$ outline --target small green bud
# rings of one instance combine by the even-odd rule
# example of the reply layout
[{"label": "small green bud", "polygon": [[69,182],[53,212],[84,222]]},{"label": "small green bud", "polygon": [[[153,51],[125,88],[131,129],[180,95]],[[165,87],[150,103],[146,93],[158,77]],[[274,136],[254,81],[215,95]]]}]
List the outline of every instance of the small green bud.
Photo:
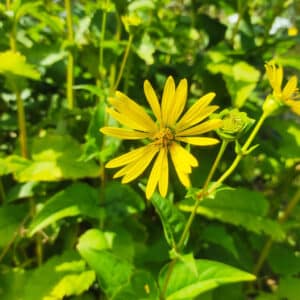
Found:
[{"label": "small green bud", "polygon": [[214,116],[223,120],[223,126],[220,128],[216,130],[217,134],[223,139],[228,141],[232,141],[236,140],[246,133],[250,127],[254,124],[254,120],[248,117],[246,113],[245,112],[241,112],[237,109],[226,109]]},{"label": "small green bud", "polygon": [[269,116],[277,112],[282,106],[282,105],[281,101],[277,99],[274,95],[268,95],[264,103],[263,104],[263,112]]}]

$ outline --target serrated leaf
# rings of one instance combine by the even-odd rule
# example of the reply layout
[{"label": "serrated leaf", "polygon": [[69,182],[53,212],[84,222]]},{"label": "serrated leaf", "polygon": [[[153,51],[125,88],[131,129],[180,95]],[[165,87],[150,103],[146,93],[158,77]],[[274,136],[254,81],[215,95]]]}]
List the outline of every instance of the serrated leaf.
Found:
[{"label": "serrated leaf", "polygon": [[86,271],[79,274],[73,274],[64,276],[55,287],[54,287],[49,296],[44,297],[43,300],[62,299],[65,297],[71,296],[75,295],[76,296],[80,295],[87,290],[88,290],[95,280],[96,276],[95,277],[95,272],[90,270],[91,271]]},{"label": "serrated leaf", "polygon": [[17,180],[21,182],[32,181],[55,181],[63,179],[75,179],[89,177],[95,177],[99,176],[99,166],[93,161],[84,162],[79,160],[82,153],[81,148],[77,141],[67,135],[64,136],[56,134],[46,134],[45,136],[34,139],[32,147],[32,160],[27,160],[27,165],[23,168],[17,170],[14,174]]},{"label": "serrated leaf", "polygon": [[[268,209],[268,202],[261,193],[243,188],[234,189],[226,187],[219,189],[212,195],[202,201],[197,209],[197,213],[213,219],[217,219],[223,222],[243,227],[248,230],[259,234],[264,233],[271,236],[275,240],[283,240],[285,236],[284,232],[280,225],[267,217]],[[189,201],[178,204],[181,210],[190,212],[193,208],[193,204],[188,203],[193,201]]]},{"label": "serrated leaf", "polygon": [[85,236],[89,234],[89,230],[79,238],[79,242],[77,248],[80,254],[87,262],[91,268],[95,271],[100,285],[103,291],[110,297],[119,289],[128,283],[132,274],[133,270],[133,266],[127,261],[121,258],[107,250],[103,250],[102,246],[98,247],[90,246],[91,242],[89,238]]},{"label": "serrated leaf", "polygon": [[[166,293],[166,300],[176,300],[191,299],[205,292],[216,288],[222,285],[236,282],[249,281],[255,280],[255,276],[251,274],[219,262],[201,259],[197,259],[196,262],[198,272],[198,276],[191,272],[186,265],[180,262],[176,263],[170,278]],[[169,266],[165,266],[161,272],[159,279],[160,286],[162,287],[165,279],[167,268]]]},{"label": "serrated leaf", "polygon": [[158,193],[155,193],[152,198],[151,201],[156,211],[159,216],[163,226],[164,232],[165,237],[168,243],[171,247],[175,248],[175,247],[179,241],[184,229],[186,221],[185,217],[173,203],[169,200],[160,196]]},{"label": "serrated leaf", "polygon": [[25,77],[37,80],[41,77],[38,71],[31,65],[26,62],[26,57],[21,54],[18,52],[10,51],[0,52],[0,73]]},{"label": "serrated leaf", "polygon": [[29,236],[31,236],[38,231],[61,219],[68,217],[81,215],[94,218],[99,218],[99,209],[98,204],[99,198],[96,190],[86,184],[82,183],[76,183],[59,192],[50,198],[46,203],[42,209],[35,217],[29,227],[28,232]]}]

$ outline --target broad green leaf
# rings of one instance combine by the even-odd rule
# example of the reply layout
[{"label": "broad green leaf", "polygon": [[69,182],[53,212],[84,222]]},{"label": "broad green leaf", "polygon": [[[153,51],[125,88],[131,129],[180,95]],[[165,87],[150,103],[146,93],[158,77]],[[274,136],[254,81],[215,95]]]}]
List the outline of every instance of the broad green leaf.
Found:
[{"label": "broad green leaf", "polygon": [[64,297],[68,297],[76,295],[80,295],[84,292],[89,289],[95,280],[95,272],[90,270],[91,271],[86,271],[79,274],[73,274],[64,276],[55,287],[54,287],[49,296],[44,297],[43,300],[65,299],[64,298]]},{"label": "broad green leaf", "polygon": [[33,197],[34,195],[34,190],[36,186],[37,188],[38,183],[36,182],[27,182],[27,183],[15,185],[12,189],[10,189],[6,196],[6,200],[7,202],[11,202],[19,199]]},{"label": "broad green leaf", "polygon": [[80,215],[97,219],[99,216],[99,209],[98,205],[99,197],[97,191],[88,185],[83,183],[74,183],[74,184],[52,196],[46,203],[41,210],[32,221],[29,228],[29,236],[31,236],[38,231],[61,219],[68,217]]},{"label": "broad green leaf", "polygon": [[34,139],[32,149],[32,160],[28,160],[26,166],[22,169],[15,172],[16,179],[21,182],[32,181],[55,181],[63,179],[75,179],[89,177],[95,177],[99,176],[99,168],[95,162],[93,161],[84,162],[79,160],[82,153],[79,143],[68,135],[46,134],[45,136]]},{"label": "broad green leaf", "polygon": [[235,258],[239,258],[238,252],[234,243],[234,240],[231,235],[227,232],[226,232],[225,228],[217,225],[208,225],[210,226],[205,227],[203,231],[201,233],[201,238],[205,241],[219,245],[227,250],[231,253],[232,253]]},{"label": "broad green leaf", "polygon": [[10,155],[4,158],[0,158],[0,176],[5,175],[16,172],[23,169],[29,165],[30,164],[28,160],[23,158],[23,157],[16,155]]},{"label": "broad green leaf", "polygon": [[106,216],[111,220],[118,221],[123,219],[133,214],[141,212],[145,209],[145,202],[143,198],[133,189],[128,185],[122,184],[116,181],[108,182],[104,189],[104,197],[106,212]]},{"label": "broad green leaf", "polygon": [[280,245],[273,245],[267,260],[274,273],[282,275],[296,275],[299,273],[300,267],[300,257],[298,252],[297,249],[293,249],[283,245],[279,244]]},{"label": "broad green leaf", "polygon": [[186,221],[185,217],[172,202],[168,199],[162,197],[156,192],[151,199],[151,201],[155,209],[161,220],[163,226],[165,237],[168,243],[171,247],[175,247],[179,241],[184,229]]},{"label": "broad green leaf", "polygon": [[67,273],[63,272],[57,272],[56,267],[63,263],[70,262],[79,259],[77,252],[65,252],[60,256],[55,256],[51,258],[46,262],[42,265],[34,270],[28,278],[26,283],[22,300],[32,300],[33,294],[35,299],[42,299],[50,294],[53,289]]},{"label": "broad green leaf", "polygon": [[0,52],[0,73],[11,75],[15,75],[29,78],[39,80],[40,76],[39,72],[31,65],[26,62],[26,57],[21,54],[18,52],[14,52],[9,50],[4,52]]},{"label": "broad green leaf", "polygon": [[[282,240],[285,235],[280,225],[267,217],[268,209],[268,201],[261,193],[243,188],[234,189],[226,187],[218,189],[215,193],[202,201],[197,209],[197,213],[212,219],[217,219],[223,222],[243,227],[248,230],[259,234],[264,233],[271,236],[274,240]],[[181,210],[190,212],[193,208],[193,200],[180,202],[179,207]]]},{"label": "broad green leaf", "polygon": [[300,161],[300,125],[297,123],[291,120],[278,120],[280,121],[272,122],[272,129],[274,130],[275,129],[280,136],[280,139],[278,145],[276,145],[276,150],[283,158],[287,159],[291,159],[296,161]]},{"label": "broad green leaf", "polygon": [[284,277],[280,278],[280,281],[277,293],[278,293],[278,298],[280,299],[297,300],[299,299],[300,291],[300,279],[295,277]]},{"label": "broad green leaf", "polygon": [[110,297],[117,292],[117,290],[128,283],[132,274],[133,270],[133,266],[127,261],[119,257],[111,252],[107,250],[103,250],[103,246],[95,247],[90,239],[90,237],[85,235],[89,235],[89,230],[79,238],[79,242],[77,248],[80,254],[87,262],[91,268],[95,271],[100,285],[104,292]]},{"label": "broad green leaf", "polygon": [[157,284],[151,274],[145,271],[135,271],[132,275],[128,284],[123,287],[113,296],[112,300],[131,300],[135,299],[144,300],[159,300]]},{"label": "broad green leaf", "polygon": [[18,205],[4,205],[0,207],[0,248],[5,246],[12,241],[13,241],[14,237],[18,234],[18,230],[21,229],[20,227],[25,218],[26,215],[29,214],[29,207],[25,204],[20,204]]},{"label": "broad green leaf", "polygon": [[14,300],[23,299],[25,284],[26,286],[26,281],[27,279],[30,275],[30,271],[24,271],[23,269],[19,268],[12,269],[2,267],[0,270],[0,299],[3,300]]},{"label": "broad green leaf", "polygon": [[[255,280],[255,276],[225,264],[219,262],[201,259],[197,259],[196,262],[198,272],[197,276],[189,270],[187,266],[181,262],[177,262],[173,270],[166,292],[166,300],[192,299],[197,296],[205,292],[216,288],[222,285],[236,282],[249,281]],[[159,279],[159,284],[161,288],[164,282],[168,265],[166,265],[161,272]]]}]

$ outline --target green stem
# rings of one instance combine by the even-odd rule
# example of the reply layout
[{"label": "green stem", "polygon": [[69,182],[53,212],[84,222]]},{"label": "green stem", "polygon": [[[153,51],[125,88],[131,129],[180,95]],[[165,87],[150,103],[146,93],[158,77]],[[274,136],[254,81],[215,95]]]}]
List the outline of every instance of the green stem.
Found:
[{"label": "green stem", "polygon": [[236,22],[232,31],[230,42],[232,46],[234,44],[234,40],[239,28],[239,25],[242,19],[243,19],[243,15],[247,8],[247,2],[244,3],[244,1],[238,1],[238,18]]},{"label": "green stem", "polygon": [[122,62],[120,67],[120,71],[119,73],[116,81],[111,92],[112,93],[117,89],[123,75],[123,74],[128,57],[132,43],[133,39],[133,35],[131,34],[130,33],[129,37],[125,51]]},{"label": "green stem", "polygon": [[106,0],[102,18],[101,30],[99,50],[99,80],[100,78],[99,87],[101,84],[102,79],[103,81],[103,60],[104,46],[105,36],[107,17],[107,12],[108,0]]},{"label": "green stem", "polygon": [[[266,241],[266,242],[253,269],[253,274],[258,275],[265,261],[268,256],[270,251],[273,244],[273,241],[271,237]],[[283,213],[278,219],[278,223],[282,224],[283,223],[288,219],[291,213],[300,200],[300,189],[297,190],[297,191],[289,202],[285,209]]]},{"label": "green stem", "polygon": [[[180,252],[184,246],[186,240],[191,226],[196,215],[197,209],[203,197],[206,193],[208,186],[216,170],[227,147],[228,143],[227,141],[223,141],[220,148],[216,158],[212,166],[203,186],[201,193],[202,194],[197,196],[195,204],[192,211],[186,224],[183,232],[177,245],[176,244],[176,249],[179,253]],[[169,281],[174,268],[177,261],[176,257],[169,264],[165,280],[163,285],[161,294],[160,298],[163,299],[166,292]]]},{"label": "green stem", "polygon": [[19,138],[21,150],[21,153],[24,158],[28,158],[27,140],[27,136],[26,123],[24,106],[21,97],[20,93],[16,87],[16,93],[15,91],[17,106],[18,121],[19,131]]},{"label": "green stem", "polygon": [[1,176],[0,178],[0,203],[5,203],[6,196],[2,180]]},{"label": "green stem", "polygon": [[[68,54],[67,69],[67,102],[69,110],[74,108],[74,96],[73,92],[74,74],[74,58],[73,54],[71,50],[70,49]],[[67,26],[68,38],[69,46],[73,45],[74,41],[74,37],[72,19],[71,5],[70,0],[65,0],[65,6],[67,21]]]}]

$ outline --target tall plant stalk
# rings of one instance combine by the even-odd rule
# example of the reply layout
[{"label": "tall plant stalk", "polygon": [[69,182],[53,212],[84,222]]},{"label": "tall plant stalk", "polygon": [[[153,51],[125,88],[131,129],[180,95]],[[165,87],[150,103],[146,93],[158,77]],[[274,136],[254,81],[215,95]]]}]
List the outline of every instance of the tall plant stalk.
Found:
[{"label": "tall plant stalk", "polygon": [[[68,53],[67,68],[67,81],[66,85],[67,85],[66,89],[67,97],[67,105],[69,109],[73,109],[74,107],[74,95],[73,91],[74,77],[74,56],[70,48]],[[69,44],[69,46],[73,46],[74,42],[73,22],[72,21],[71,1],[69,0],[65,0],[65,6],[67,21],[67,36]]]}]

